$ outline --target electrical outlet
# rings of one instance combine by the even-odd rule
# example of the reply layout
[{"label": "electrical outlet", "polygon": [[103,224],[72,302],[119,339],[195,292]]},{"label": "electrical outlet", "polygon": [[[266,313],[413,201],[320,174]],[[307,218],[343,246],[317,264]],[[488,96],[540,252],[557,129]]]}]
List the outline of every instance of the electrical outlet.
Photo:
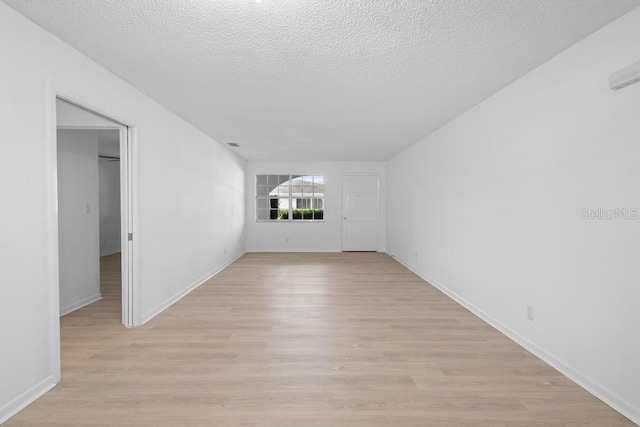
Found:
[{"label": "electrical outlet", "polygon": [[227,248],[224,248],[224,253],[226,256],[227,252]]},{"label": "electrical outlet", "polygon": [[88,203],[86,203],[85,206],[85,213],[87,214],[91,213],[91,205]]},{"label": "electrical outlet", "polygon": [[533,321],[535,320],[535,315],[533,307],[528,305],[526,308],[526,316],[528,320]]},{"label": "electrical outlet", "polygon": [[289,237],[286,237],[286,241],[288,244],[290,240]]},{"label": "electrical outlet", "polygon": [[418,253],[416,250],[414,253],[414,259],[417,260],[418,258]]}]

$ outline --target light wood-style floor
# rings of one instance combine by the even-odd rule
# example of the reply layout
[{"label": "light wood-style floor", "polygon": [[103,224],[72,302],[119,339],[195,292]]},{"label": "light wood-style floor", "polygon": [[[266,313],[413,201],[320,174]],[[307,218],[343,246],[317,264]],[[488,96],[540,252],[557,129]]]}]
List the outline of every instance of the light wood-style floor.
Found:
[{"label": "light wood-style floor", "polygon": [[248,254],[141,328],[126,331],[120,324],[120,303],[117,285],[104,290],[104,300],[61,318],[63,378],[58,386],[9,421],[8,426],[364,426],[630,426],[629,421],[411,273],[387,255],[376,253],[342,253],[334,254]]}]

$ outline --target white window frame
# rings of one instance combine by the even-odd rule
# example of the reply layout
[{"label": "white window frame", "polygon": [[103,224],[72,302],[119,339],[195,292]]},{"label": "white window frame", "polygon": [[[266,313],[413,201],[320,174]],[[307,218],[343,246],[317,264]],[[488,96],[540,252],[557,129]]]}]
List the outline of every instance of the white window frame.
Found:
[{"label": "white window frame", "polygon": [[[254,183],[255,199],[255,205],[254,210],[256,222],[265,223],[312,222],[325,222],[324,216],[326,212],[325,206],[325,196],[323,191],[322,196],[318,198],[314,192],[311,196],[298,197],[293,195],[292,191],[290,190],[287,197],[271,196],[268,183],[270,178],[275,176],[280,177],[288,177],[288,179],[276,185],[280,186],[284,183],[288,183],[291,190],[291,180],[303,177],[314,177],[315,184],[315,177],[322,177],[322,182],[324,186],[324,175],[320,174],[256,174]],[[310,209],[313,210],[323,210],[323,215],[322,219],[294,219],[292,214],[294,202],[300,198],[305,199],[311,199],[311,204],[313,207],[313,200],[318,199],[322,200],[322,209]],[[271,199],[275,199],[273,198],[288,200],[288,219],[271,219],[271,211],[274,210],[271,206]],[[267,219],[261,219],[259,212],[261,210],[267,212]],[[266,195],[259,195],[259,187],[266,187]],[[266,177],[267,184],[260,184],[259,177]],[[262,204],[260,201],[264,201]]]}]

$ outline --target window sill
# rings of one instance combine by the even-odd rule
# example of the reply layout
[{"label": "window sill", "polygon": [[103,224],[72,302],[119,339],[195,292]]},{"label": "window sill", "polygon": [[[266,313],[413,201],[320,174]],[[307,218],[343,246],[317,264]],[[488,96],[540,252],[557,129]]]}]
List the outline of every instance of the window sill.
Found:
[{"label": "window sill", "polygon": [[286,223],[284,224],[293,223],[324,223],[327,221],[323,220],[279,220],[281,221],[275,220],[255,220],[256,223]]}]

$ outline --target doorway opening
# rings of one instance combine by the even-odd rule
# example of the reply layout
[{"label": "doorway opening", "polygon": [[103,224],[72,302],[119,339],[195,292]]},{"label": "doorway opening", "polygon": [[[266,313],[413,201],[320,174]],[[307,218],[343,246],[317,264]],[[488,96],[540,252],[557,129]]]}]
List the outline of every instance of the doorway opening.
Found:
[{"label": "doorway opening", "polygon": [[56,156],[55,169],[57,203],[59,316],[65,316],[82,308],[99,310],[101,317],[117,319],[126,327],[135,327],[134,314],[132,273],[133,267],[132,228],[132,170],[131,129],[121,123],[62,98],[56,97]]},{"label": "doorway opening", "polygon": [[122,236],[121,227],[122,217],[121,213],[120,158],[119,130],[101,130],[98,136],[99,219],[100,279],[100,291],[108,310],[113,316],[122,318],[122,269],[121,258]]}]

